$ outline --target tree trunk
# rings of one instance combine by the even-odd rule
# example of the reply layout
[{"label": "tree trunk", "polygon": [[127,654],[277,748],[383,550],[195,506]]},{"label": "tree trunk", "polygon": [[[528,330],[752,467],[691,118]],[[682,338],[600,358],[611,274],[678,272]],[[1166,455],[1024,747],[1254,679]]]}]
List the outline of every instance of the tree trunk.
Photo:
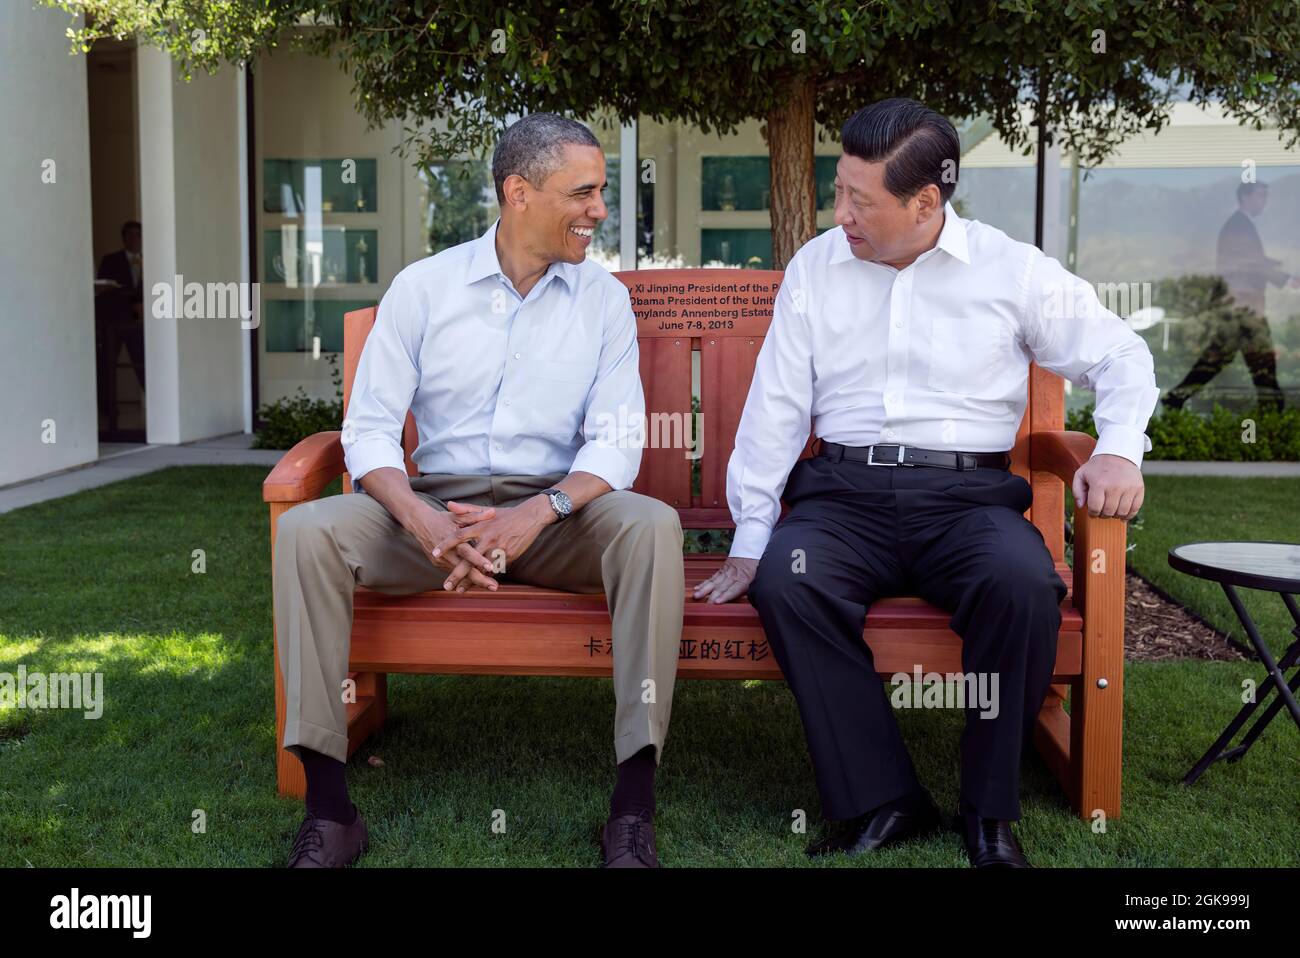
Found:
[{"label": "tree trunk", "polygon": [[770,213],[774,269],[784,269],[797,250],[816,234],[816,195],[814,149],[814,110],[816,86],[813,77],[802,77],[792,85],[790,97],[784,104],[769,112],[763,132],[769,151],[771,195]]}]

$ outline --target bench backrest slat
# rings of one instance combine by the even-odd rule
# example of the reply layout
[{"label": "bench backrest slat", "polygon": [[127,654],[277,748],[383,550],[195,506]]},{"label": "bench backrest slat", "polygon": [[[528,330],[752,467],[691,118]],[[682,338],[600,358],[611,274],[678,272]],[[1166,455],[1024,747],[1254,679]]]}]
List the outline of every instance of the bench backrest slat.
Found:
[{"label": "bench backrest slat", "polygon": [[646,405],[645,440],[639,473],[633,487],[634,491],[659,499],[681,510],[692,507],[691,472],[684,467],[683,448],[695,423],[691,406],[692,384],[692,344],[688,337],[638,337],[641,376]]},{"label": "bench backrest slat", "polygon": [[[726,471],[737,429],[782,274],[772,270],[688,269],[626,271],[613,274],[629,288],[637,318],[641,376],[647,405],[646,440],[640,472],[633,489],[677,507],[685,528],[729,528],[733,526],[726,500]],[[1063,379],[1031,364],[1028,403],[1012,454],[1012,470],[1032,484],[1035,502],[1028,515],[1038,527],[1056,562],[1063,559],[1064,484],[1049,474],[1028,470],[1030,432],[1064,429]],[[376,307],[346,313],[344,336],[344,405],[345,413],[364,341],[375,321]],[[403,434],[407,473],[418,473],[411,457],[418,439],[413,418],[408,411]],[[698,381],[699,417],[692,417],[692,394]],[[726,288],[696,294],[690,291],[710,286]],[[713,297],[713,302],[695,303],[690,300]],[[809,455],[811,440],[802,454]]]}]

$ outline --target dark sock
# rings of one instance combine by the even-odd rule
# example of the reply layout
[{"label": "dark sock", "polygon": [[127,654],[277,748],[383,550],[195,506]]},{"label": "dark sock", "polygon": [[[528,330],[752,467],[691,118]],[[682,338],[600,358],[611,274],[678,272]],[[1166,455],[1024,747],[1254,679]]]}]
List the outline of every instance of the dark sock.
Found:
[{"label": "dark sock", "polygon": [[348,796],[345,779],[345,764],[326,755],[300,746],[299,756],[305,769],[307,782],[306,799],[306,808],[309,815],[346,825],[352,824],[356,818],[356,810]]},{"label": "dark sock", "polygon": [[912,812],[925,808],[930,804],[930,799],[926,789],[923,788],[890,801],[873,811],[889,811]]},{"label": "dark sock", "polygon": [[611,818],[627,814],[639,814],[650,817],[655,813],[655,798],[654,779],[656,768],[654,745],[648,745],[618,765],[616,782],[611,801]]}]

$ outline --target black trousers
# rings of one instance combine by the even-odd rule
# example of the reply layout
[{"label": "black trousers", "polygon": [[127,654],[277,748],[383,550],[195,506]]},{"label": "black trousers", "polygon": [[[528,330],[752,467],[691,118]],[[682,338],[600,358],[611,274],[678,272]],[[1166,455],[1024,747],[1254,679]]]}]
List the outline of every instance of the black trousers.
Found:
[{"label": "black trousers", "polygon": [[1019,819],[1019,762],[1048,690],[1055,662],[1062,601],[1067,593],[1040,533],[1022,514],[1033,498],[1029,483],[1008,471],[984,468],[963,472],[930,467],[885,467],[816,456],[796,464],[783,495],[791,510],[775,529],[748,593],[799,707],[826,818],[849,819],[921,788],[863,633],[866,612],[878,597],[916,594],[951,613],[950,628],[962,637],[963,671],[997,677],[997,717],[981,717],[978,703],[968,701],[961,745],[961,796],[986,818]]}]

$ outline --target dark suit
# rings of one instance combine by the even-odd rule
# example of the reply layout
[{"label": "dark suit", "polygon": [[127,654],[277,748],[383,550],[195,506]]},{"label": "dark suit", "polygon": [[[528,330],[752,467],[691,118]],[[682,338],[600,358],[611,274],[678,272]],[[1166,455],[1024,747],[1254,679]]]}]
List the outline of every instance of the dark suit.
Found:
[{"label": "dark suit", "polygon": [[96,295],[95,307],[98,390],[100,408],[107,408],[110,377],[115,376],[116,354],[111,355],[110,331],[114,341],[119,341],[125,345],[135,369],[136,379],[144,390],[144,348],[143,325],[136,318],[133,304],[143,306],[142,273],[140,281],[134,280],[126,250],[119,250],[103,257],[96,278],[114,280],[119,288],[105,290]]},{"label": "dark suit", "polygon": [[142,278],[137,282],[133,277],[126,250],[119,250],[103,257],[100,264],[97,278],[112,280],[118,283],[120,288],[118,292],[126,294],[130,301],[139,302],[143,301]]}]

